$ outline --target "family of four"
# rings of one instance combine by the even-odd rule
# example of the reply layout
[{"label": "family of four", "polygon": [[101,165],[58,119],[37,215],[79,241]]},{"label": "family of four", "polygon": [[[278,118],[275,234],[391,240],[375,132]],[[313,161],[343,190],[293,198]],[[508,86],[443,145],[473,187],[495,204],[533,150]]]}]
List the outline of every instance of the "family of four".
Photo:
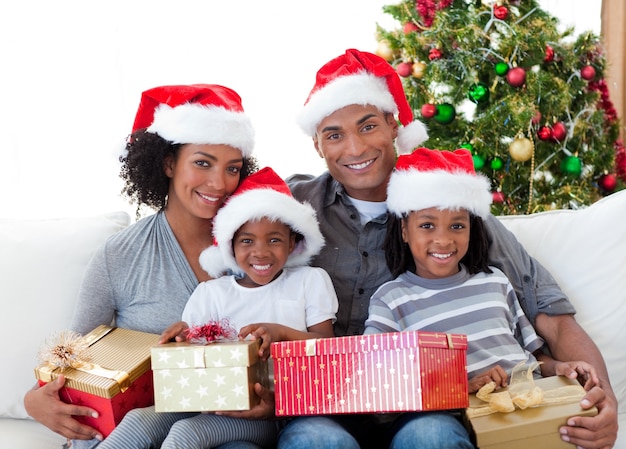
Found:
[{"label": "family of four", "polygon": [[[426,128],[414,119],[400,80],[392,66],[374,54],[351,49],[328,62],[318,71],[314,86],[297,120],[329,170],[317,177],[294,174],[284,182],[269,167],[259,170],[252,154],[255,134],[236,91],[217,85],[162,86],[144,92],[122,162],[123,191],[133,202],[159,210],[108,239],[88,264],[71,328],[83,334],[104,323],[161,335],[161,342],[184,338],[187,327],[227,317],[242,337],[261,339],[260,355],[267,358],[270,342],[275,341],[423,329],[467,334],[470,391],[492,381],[504,387],[511,367],[520,361],[541,360],[539,376],[560,374],[581,380],[587,391],[580,406],[599,408],[597,417],[572,417],[559,431],[563,440],[581,448],[611,448],[617,437],[617,405],[600,352],[574,318],[575,310],[551,276],[489,212],[491,200],[489,181],[474,171],[471,155],[464,150],[444,151],[419,148],[427,138]],[[66,438],[73,448],[324,448],[474,448],[470,436],[455,412],[318,416],[276,420],[272,392],[257,384],[255,390],[263,400],[250,411],[214,413],[156,413],[153,408],[132,410],[106,439],[94,429],[75,420],[74,416],[98,414],[92,408],[60,402],[58,392],[65,382],[62,375],[55,381],[27,392],[24,402],[30,416]]]}]

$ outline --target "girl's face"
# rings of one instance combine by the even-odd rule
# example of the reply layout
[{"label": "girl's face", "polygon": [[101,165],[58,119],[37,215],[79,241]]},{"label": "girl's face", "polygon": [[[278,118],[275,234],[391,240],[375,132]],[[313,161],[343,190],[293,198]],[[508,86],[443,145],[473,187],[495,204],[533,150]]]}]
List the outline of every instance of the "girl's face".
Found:
[{"label": "girl's face", "polygon": [[411,212],[402,222],[402,240],[408,244],[416,266],[416,274],[421,277],[434,279],[452,276],[459,271],[459,263],[468,251],[470,234],[470,215],[468,211],[463,209],[457,211],[447,210],[440,210],[435,207]]},{"label": "girl's face", "polygon": [[198,144],[187,144],[180,147],[177,159],[169,158],[164,163],[165,174],[170,178],[167,207],[169,210],[176,209],[181,209],[196,217],[206,219],[212,219],[227,198],[236,188],[240,181],[240,173],[243,166],[243,158],[239,149],[226,145]]},{"label": "girl's face", "polygon": [[248,287],[256,287],[267,284],[276,278],[281,272],[295,246],[295,236],[290,227],[279,221],[272,221],[266,218],[246,222],[235,234],[233,238],[233,250],[237,264],[244,273],[243,279],[239,280],[239,284]]}]

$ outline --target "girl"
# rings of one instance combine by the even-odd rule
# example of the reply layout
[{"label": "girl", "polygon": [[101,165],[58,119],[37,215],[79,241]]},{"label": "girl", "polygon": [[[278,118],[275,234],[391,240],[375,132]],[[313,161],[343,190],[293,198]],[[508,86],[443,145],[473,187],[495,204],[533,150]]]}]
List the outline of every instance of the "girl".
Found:
[{"label": "girl", "polygon": [[526,317],[506,276],[498,268],[487,266],[488,244],[482,219],[488,215],[492,197],[487,179],[474,171],[472,155],[464,149],[452,152],[418,148],[412,154],[400,156],[389,183],[387,206],[392,215],[385,245],[387,263],[395,279],[381,286],[371,298],[366,333],[410,330],[424,330],[468,334],[468,372],[471,393],[492,380],[499,386],[506,386],[508,371],[521,361],[541,359],[541,375],[548,376],[558,374],[574,374],[568,367],[582,375],[589,375],[587,364],[557,362],[541,355],[543,340],[537,335]]},{"label": "girl", "polygon": [[[467,366],[470,393],[493,380],[498,388],[506,386],[511,369],[520,362],[541,360],[541,376],[566,375],[571,378],[581,377],[587,388],[599,382],[595,371],[589,364],[582,362],[558,362],[542,354],[543,341],[536,333],[521,308],[510,282],[501,271],[488,265],[488,242],[482,220],[488,215],[492,198],[487,179],[474,171],[472,155],[464,149],[451,152],[418,148],[413,153],[399,157],[389,182],[387,207],[391,215],[384,247],[388,266],[395,279],[382,285],[371,298],[365,333],[419,330],[468,334]],[[458,435],[467,434],[460,421],[451,420],[442,413],[437,413],[442,419],[449,419],[450,431]],[[409,415],[402,419],[421,419],[425,414]],[[467,447],[471,447],[468,436]]]}]

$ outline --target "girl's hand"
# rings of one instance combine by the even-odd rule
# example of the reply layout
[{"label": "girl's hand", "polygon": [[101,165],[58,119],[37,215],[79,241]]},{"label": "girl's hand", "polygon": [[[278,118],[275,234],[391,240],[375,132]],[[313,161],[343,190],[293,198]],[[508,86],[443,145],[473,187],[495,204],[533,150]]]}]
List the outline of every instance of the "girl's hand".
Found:
[{"label": "girl's hand", "polygon": [[478,391],[481,387],[493,381],[496,385],[496,389],[508,386],[508,380],[509,376],[500,366],[496,366],[484,372],[477,375],[469,380],[469,393],[474,393]]}]

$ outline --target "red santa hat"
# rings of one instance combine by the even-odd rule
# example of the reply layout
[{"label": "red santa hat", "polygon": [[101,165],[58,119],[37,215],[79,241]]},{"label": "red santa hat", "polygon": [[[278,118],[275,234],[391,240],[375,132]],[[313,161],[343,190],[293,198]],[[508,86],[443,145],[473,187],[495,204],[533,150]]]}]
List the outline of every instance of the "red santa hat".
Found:
[{"label": "red santa hat", "polygon": [[297,120],[299,125],[306,134],[313,137],[320,122],[334,112],[349,105],[373,105],[382,111],[396,115],[403,126],[399,130],[396,144],[400,153],[408,153],[428,139],[427,129],[423,123],[413,120],[413,112],[406,98],[402,83],[395,69],[386,61],[377,55],[348,48],[345,53],[324,65],[317,73],[315,84]]},{"label": "red santa hat", "polygon": [[233,236],[242,225],[251,220],[266,218],[284,223],[294,231],[302,236],[302,240],[297,241],[296,246],[288,258],[286,266],[306,265],[312,257],[319,253],[324,244],[324,239],[321,233],[314,209],[307,203],[303,203],[294,199],[286,183],[270,168],[266,167],[245,178],[237,189],[218,212],[213,221],[214,245],[201,252],[200,265],[213,277],[218,277],[228,270],[237,273],[241,273],[234,256],[232,245]]},{"label": "red santa hat", "polygon": [[160,86],[143,92],[133,127],[133,132],[144,129],[176,144],[225,144],[239,149],[245,157],[251,155],[254,144],[254,131],[249,119],[244,113],[240,96],[233,90],[224,86],[209,84],[195,84],[191,85],[182,85]]},{"label": "red santa hat", "polygon": [[488,216],[492,199],[489,180],[484,176],[475,172],[472,156],[469,151],[462,149],[454,151],[444,151],[418,148],[410,154],[399,156],[395,169],[392,173],[388,186],[387,197],[387,207],[390,212],[399,217],[409,212],[434,207],[451,210],[466,209],[475,215],[484,218]]}]

